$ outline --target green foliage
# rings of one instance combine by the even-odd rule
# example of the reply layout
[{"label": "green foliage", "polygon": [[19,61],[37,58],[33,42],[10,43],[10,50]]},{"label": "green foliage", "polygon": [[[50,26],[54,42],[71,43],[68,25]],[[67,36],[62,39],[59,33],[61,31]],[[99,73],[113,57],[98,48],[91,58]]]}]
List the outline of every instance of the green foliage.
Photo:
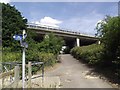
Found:
[{"label": "green foliage", "polygon": [[100,26],[101,27],[97,28],[99,38],[100,37],[101,37],[101,41],[104,45],[104,53],[103,55],[104,63],[111,65],[112,64],[116,65],[116,63],[120,65],[120,19],[119,15],[118,17],[113,17],[107,16],[103,21],[105,22],[103,23],[99,23]]},{"label": "green foliage", "polygon": [[21,56],[22,56],[20,51],[16,52],[12,52],[11,49],[12,48],[3,48],[2,58],[3,62],[21,62],[22,61]]},{"label": "green foliage", "polygon": [[119,79],[120,77],[120,16],[114,17],[107,16],[103,21],[106,23],[101,23],[97,24],[101,26],[98,28],[97,26],[98,36],[101,37],[101,41],[104,46],[103,48],[103,52],[101,56],[101,60],[103,60],[103,63],[107,66],[109,66],[113,68],[113,71],[111,72],[116,72],[116,74],[118,77]]},{"label": "green foliage", "polygon": [[22,29],[26,29],[26,26],[27,20],[22,17],[20,12],[13,6],[9,6],[11,5],[9,4],[0,3],[0,6],[2,6],[2,50],[3,48],[2,55],[2,61],[5,62],[20,61],[21,61],[21,50],[20,46],[19,41],[17,41],[13,40],[13,35],[16,34],[20,34],[22,33]]},{"label": "green foliage", "polygon": [[56,56],[52,53],[40,52],[38,56],[39,56],[39,61],[40,61],[44,62],[46,66],[50,66],[54,64],[55,64],[56,60]]},{"label": "green foliage", "polygon": [[61,50],[62,46],[64,43],[63,39],[59,37],[57,37],[53,34],[51,33],[47,35],[45,35],[44,39],[39,45],[39,50],[42,52],[46,52],[55,54],[59,54],[60,50]]},{"label": "green foliage", "polygon": [[[35,33],[36,32],[31,31],[33,32],[29,31],[28,34],[27,41],[29,44],[29,46],[27,50],[26,51],[26,59],[29,61],[40,61],[40,57],[41,53],[45,54],[43,53],[49,53],[47,54],[52,53],[53,53],[56,58],[57,56],[57,55],[61,49],[62,46],[64,42],[62,39],[63,38],[59,38],[55,36],[52,34],[47,35],[47,38],[45,35],[46,39],[45,37],[42,42],[35,41],[34,38],[37,37]],[[47,58],[47,55],[46,56]],[[49,55],[48,56],[49,58]]]},{"label": "green foliage", "polygon": [[34,37],[37,37],[34,32],[28,32],[28,36],[29,34],[33,36],[30,36],[31,41],[29,43],[29,39],[28,38],[29,46],[26,52],[26,59],[29,61],[40,61],[44,62],[46,66],[53,65],[56,61],[57,54],[58,54],[61,48],[63,43],[64,43],[62,39],[57,37],[52,34],[49,34],[46,36],[45,37],[41,43],[34,40]]},{"label": "green foliage", "polygon": [[[41,52],[37,52],[37,59],[36,56],[34,57],[35,56],[31,56],[35,58],[36,58],[38,62],[44,62],[44,66],[53,66],[56,62],[56,56],[52,53]],[[36,73],[39,69],[40,71],[40,65],[36,66],[33,65],[32,68],[33,73]],[[31,59],[34,61],[37,61],[33,59]],[[31,61],[30,59],[29,61]],[[34,53],[34,52],[33,51],[33,53]],[[27,62],[28,62],[28,61],[27,60]]]},{"label": "green foliage", "polygon": [[17,49],[16,46],[19,46],[19,42],[13,40],[13,35],[16,34],[21,34],[23,29],[26,29],[26,26],[27,20],[23,18],[21,14],[14,6],[10,6],[10,4],[8,4],[0,3],[0,6],[2,6],[2,43],[3,47],[12,47],[16,48],[15,51]]},{"label": "green foliage", "polygon": [[3,28],[2,35],[3,33],[2,40],[3,49],[2,58],[3,62],[21,62],[22,60],[22,48],[20,46],[20,42],[18,41],[13,40],[13,35],[18,34],[22,34],[22,30],[25,29],[27,30],[27,31],[27,36],[26,41],[28,44],[28,48],[26,50],[26,64],[29,61],[40,61],[44,62],[46,66],[51,65],[52,65],[56,62],[56,58],[59,53],[64,42],[61,37],[56,37],[55,35],[51,34],[46,35],[43,41],[41,43],[38,39],[38,38],[37,34],[33,31],[31,31],[28,29],[26,27],[27,20],[23,18],[21,14],[14,6],[9,6],[11,5],[7,4],[0,3],[1,6],[2,4],[2,30]]},{"label": "green foliage", "polygon": [[79,47],[75,47],[72,49],[71,50],[71,54],[76,58],[80,60],[82,59],[83,60],[88,63],[92,65],[96,65],[100,64],[101,60],[100,62],[100,57],[102,49],[102,45],[93,44],[93,45]]},{"label": "green foliage", "polygon": [[38,55],[39,51],[37,47],[34,47],[38,45],[36,44],[31,44],[33,45],[30,44],[28,49],[26,51],[26,60],[29,61],[38,61],[39,60]]}]

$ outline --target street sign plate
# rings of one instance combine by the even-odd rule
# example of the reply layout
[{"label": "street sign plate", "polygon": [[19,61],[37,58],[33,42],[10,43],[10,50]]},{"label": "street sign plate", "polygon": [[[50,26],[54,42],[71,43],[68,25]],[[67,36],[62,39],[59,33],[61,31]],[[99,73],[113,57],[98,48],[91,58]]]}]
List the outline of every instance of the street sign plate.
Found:
[{"label": "street sign plate", "polygon": [[14,35],[13,37],[14,39],[19,41],[22,40],[22,35]]},{"label": "street sign plate", "polygon": [[22,42],[21,45],[23,47],[28,48],[28,44],[26,42]]}]

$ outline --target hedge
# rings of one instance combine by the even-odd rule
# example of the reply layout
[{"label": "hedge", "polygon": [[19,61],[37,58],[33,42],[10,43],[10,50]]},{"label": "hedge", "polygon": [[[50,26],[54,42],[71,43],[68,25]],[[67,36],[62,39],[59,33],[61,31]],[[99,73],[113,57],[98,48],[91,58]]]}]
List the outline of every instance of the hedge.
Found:
[{"label": "hedge", "polygon": [[103,47],[102,45],[93,44],[93,45],[79,47],[75,47],[72,49],[71,49],[70,53],[76,58],[80,60],[84,60],[86,62],[91,65],[96,65],[101,63],[101,55]]},{"label": "hedge", "polygon": [[[44,62],[44,66],[53,66],[56,62],[56,57],[53,53],[39,52],[35,53],[34,50],[32,55],[34,55],[30,57],[32,58],[29,58],[29,55],[26,54],[26,63],[30,62],[29,61],[33,62],[37,61],[40,62]],[[10,52],[6,51],[8,52],[4,51],[2,55],[2,59],[3,61],[1,62],[22,62],[22,52]],[[40,67],[38,66],[32,66],[32,72],[35,73],[40,70]],[[27,67],[26,70],[27,72]],[[8,66],[7,68],[9,68]]]},{"label": "hedge", "polygon": [[[46,66],[53,65],[56,61],[56,56],[55,55],[51,53],[39,52],[38,52],[34,58],[33,56],[34,60],[32,60],[26,59],[26,63],[29,61],[35,61],[44,62]],[[2,60],[4,60],[1,62],[22,62],[22,53],[20,52],[3,52],[2,56]],[[34,52],[33,51],[33,53],[34,53]],[[26,56],[27,58],[27,55]],[[38,60],[35,60],[36,59]]]}]

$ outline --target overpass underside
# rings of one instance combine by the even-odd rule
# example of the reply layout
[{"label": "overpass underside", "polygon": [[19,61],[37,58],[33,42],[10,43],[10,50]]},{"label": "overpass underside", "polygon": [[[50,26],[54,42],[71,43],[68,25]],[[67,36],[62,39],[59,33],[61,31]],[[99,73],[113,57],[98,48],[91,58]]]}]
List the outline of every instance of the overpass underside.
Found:
[{"label": "overpass underside", "polygon": [[70,49],[76,46],[84,46],[92,44],[97,42],[99,40],[97,38],[93,37],[85,36],[81,36],[83,35],[77,34],[75,32],[75,34],[64,32],[55,31],[45,30],[33,29],[29,29],[35,31],[36,32],[38,37],[37,38],[36,37],[37,41],[42,41],[44,36],[45,35],[51,33],[55,34],[56,36],[61,37],[63,38],[65,42],[65,46],[69,47]]}]

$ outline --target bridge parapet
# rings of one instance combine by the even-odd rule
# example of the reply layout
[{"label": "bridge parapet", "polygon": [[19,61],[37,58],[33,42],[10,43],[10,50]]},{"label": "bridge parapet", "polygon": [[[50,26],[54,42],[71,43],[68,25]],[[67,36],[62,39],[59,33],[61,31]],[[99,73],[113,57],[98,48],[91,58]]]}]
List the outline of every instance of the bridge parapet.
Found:
[{"label": "bridge parapet", "polygon": [[57,28],[49,26],[44,25],[40,25],[32,23],[28,23],[27,26],[27,28],[31,29],[35,29],[39,31],[39,30],[42,31],[49,32],[53,32],[65,34],[68,34],[72,36],[73,35],[77,37],[80,37],[83,38],[81,37],[85,38],[98,39],[97,37],[89,35],[83,34],[79,33],[81,32],[72,31],[65,29],[61,28]]},{"label": "bridge parapet", "polygon": [[28,28],[34,28],[38,29],[51,30],[57,30],[63,32],[68,32],[73,34],[77,34],[80,35],[82,33],[78,32],[72,31],[66,29],[60,28],[50,27],[52,26],[41,25],[29,23],[28,25],[27,23]]}]

